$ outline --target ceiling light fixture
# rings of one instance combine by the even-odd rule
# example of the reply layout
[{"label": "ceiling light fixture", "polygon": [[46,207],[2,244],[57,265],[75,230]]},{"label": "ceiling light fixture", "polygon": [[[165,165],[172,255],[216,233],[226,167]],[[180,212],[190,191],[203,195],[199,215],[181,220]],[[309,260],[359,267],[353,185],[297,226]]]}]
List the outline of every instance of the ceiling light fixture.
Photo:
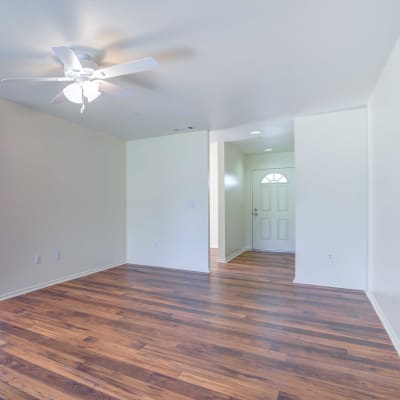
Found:
[{"label": "ceiling light fixture", "polygon": [[273,150],[272,148],[268,148],[264,149],[265,152],[269,152]]},{"label": "ceiling light fixture", "polygon": [[68,100],[74,103],[79,104],[83,104],[85,97],[89,103],[96,99],[101,93],[99,89],[99,83],[98,79],[93,81],[75,82],[67,86],[63,89],[63,93]]},{"label": "ceiling light fixture", "polygon": [[251,131],[250,134],[253,135],[257,135],[262,133],[262,131],[258,130],[254,130],[256,131]]},{"label": "ceiling light fixture", "polygon": [[125,91],[118,86],[107,81],[108,79],[137,73],[151,70],[158,66],[157,61],[152,58],[145,58],[137,60],[102,68],[98,68],[89,55],[83,55],[79,58],[80,52],[65,46],[53,47],[54,53],[64,66],[64,76],[57,77],[13,78],[1,78],[0,83],[12,81],[21,82],[27,81],[34,82],[70,82],[67,86],[52,99],[51,103],[57,104],[62,102],[66,99],[74,103],[81,105],[81,114],[85,109],[86,105],[96,99],[103,93],[109,93],[113,95],[124,95]]}]

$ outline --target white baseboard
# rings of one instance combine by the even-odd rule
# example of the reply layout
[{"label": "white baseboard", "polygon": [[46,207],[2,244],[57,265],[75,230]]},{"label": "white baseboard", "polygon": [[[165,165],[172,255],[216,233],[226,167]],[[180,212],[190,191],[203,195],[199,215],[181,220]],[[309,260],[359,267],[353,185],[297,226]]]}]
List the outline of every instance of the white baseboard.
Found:
[{"label": "white baseboard", "polygon": [[296,252],[292,250],[267,250],[251,248],[248,248],[248,250],[251,250],[256,252],[267,253],[285,254],[296,254]]},{"label": "white baseboard", "polygon": [[356,286],[352,285],[352,286],[344,284],[340,284],[324,281],[317,281],[305,280],[305,281],[300,279],[295,276],[294,280],[293,281],[294,284],[312,286],[319,286],[331,288],[343,289],[360,291],[364,292],[365,291],[365,287],[361,286]]},{"label": "white baseboard", "polygon": [[137,261],[131,259],[126,262],[127,265],[133,266],[146,267],[153,268],[166,269],[176,271],[184,271],[189,272],[204,273],[208,274],[209,272],[209,267],[208,265],[196,267],[186,267],[185,265],[177,266],[161,265],[156,263],[150,264]]},{"label": "white baseboard", "polygon": [[2,294],[0,294],[0,301],[6,300],[11,298],[25,294],[48,287],[54,285],[89,275],[121,265],[126,264],[126,261],[122,261],[122,262],[115,264],[98,267],[88,270],[69,275],[61,278],[45,282],[35,285]]},{"label": "white baseboard", "polygon": [[375,297],[372,292],[368,291],[366,293],[374,309],[382,323],[397,352],[400,357],[400,338],[391,325],[389,321],[386,317],[376,298]]},{"label": "white baseboard", "polygon": [[246,251],[250,249],[246,247],[242,248],[237,251],[226,257],[224,260],[221,261],[217,260],[220,262],[227,263],[233,259],[237,257]]}]

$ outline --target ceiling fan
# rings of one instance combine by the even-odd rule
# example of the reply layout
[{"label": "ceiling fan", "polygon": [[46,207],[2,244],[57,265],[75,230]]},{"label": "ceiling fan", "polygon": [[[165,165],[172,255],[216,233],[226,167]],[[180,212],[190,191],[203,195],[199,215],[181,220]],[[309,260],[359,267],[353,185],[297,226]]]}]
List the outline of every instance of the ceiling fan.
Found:
[{"label": "ceiling fan", "polygon": [[66,87],[51,100],[51,103],[61,103],[66,99],[74,103],[81,104],[80,112],[83,113],[88,103],[92,102],[103,93],[119,94],[123,94],[124,90],[115,84],[105,81],[111,78],[152,70],[159,65],[157,61],[152,58],[145,58],[137,60],[102,68],[98,68],[96,64],[87,56],[79,57],[77,53],[71,48],[63,46],[51,48],[55,54],[64,66],[64,77],[58,77],[17,78],[2,78],[1,83],[13,81],[20,82],[26,81],[37,82],[70,82]]}]

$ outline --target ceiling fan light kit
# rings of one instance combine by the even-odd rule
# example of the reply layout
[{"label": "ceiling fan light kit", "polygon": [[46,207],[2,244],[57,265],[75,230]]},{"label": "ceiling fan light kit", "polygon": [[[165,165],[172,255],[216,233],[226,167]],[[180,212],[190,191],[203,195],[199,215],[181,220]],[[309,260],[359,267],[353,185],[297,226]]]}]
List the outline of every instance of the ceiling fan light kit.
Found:
[{"label": "ceiling fan light kit", "polygon": [[145,58],[125,63],[97,69],[97,65],[91,59],[80,59],[73,49],[63,46],[52,48],[55,54],[64,65],[64,77],[15,78],[3,78],[0,82],[22,82],[26,81],[35,82],[70,82],[65,88],[52,99],[51,103],[61,103],[66,99],[71,102],[81,105],[81,114],[85,109],[87,104],[95,100],[103,93],[109,93],[115,95],[120,95],[124,92],[120,87],[105,80],[117,77],[152,70],[158,66],[158,62],[152,58]]}]

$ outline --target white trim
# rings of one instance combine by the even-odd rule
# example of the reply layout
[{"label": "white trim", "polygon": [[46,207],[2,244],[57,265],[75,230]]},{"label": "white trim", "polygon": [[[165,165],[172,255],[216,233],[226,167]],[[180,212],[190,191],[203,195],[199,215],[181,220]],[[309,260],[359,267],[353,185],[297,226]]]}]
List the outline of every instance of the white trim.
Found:
[{"label": "white trim", "polygon": [[[187,272],[199,274],[210,274],[210,270],[204,271],[189,269],[185,269],[173,267],[163,266],[148,265],[133,263],[127,262],[126,264],[127,266],[136,267],[140,267],[157,269],[168,270],[178,272]],[[211,266],[207,267],[210,268],[210,267]]]},{"label": "white trim", "polygon": [[251,249],[245,247],[241,249],[240,249],[237,251],[226,257],[225,258],[225,259],[221,261],[222,260],[217,260],[217,262],[220,262],[227,263],[233,259],[237,257],[246,251]]},{"label": "white trim", "polygon": [[372,209],[371,198],[373,197],[371,180],[372,172],[372,167],[371,163],[372,155],[372,144],[371,123],[371,119],[370,104],[371,98],[369,98],[367,102],[366,109],[367,110],[366,114],[367,142],[367,216],[366,214],[367,222],[367,267],[366,274],[367,292],[371,291],[372,287],[372,244],[373,242],[371,225],[372,217]]},{"label": "white trim", "polygon": [[[251,194],[251,211],[250,209],[251,217],[251,247],[248,249],[256,250],[254,251],[279,252],[289,253],[291,252],[295,253],[295,250],[288,251],[285,250],[281,251],[277,250],[257,249],[254,248],[254,217],[253,213],[254,205],[254,172],[265,171],[267,172],[271,170],[290,169],[296,172],[296,165],[292,166],[271,167],[263,168],[254,168],[250,170],[251,174],[251,188],[250,186]],[[296,186],[294,186],[294,216],[293,214],[294,221],[294,225],[296,221]],[[296,243],[296,230],[294,227],[294,248]],[[295,185],[296,180],[296,176],[292,175],[293,180]]]},{"label": "white trim", "polygon": [[25,294],[57,284],[72,280],[99,272],[105,270],[126,264],[126,261],[121,261],[120,263],[98,267],[88,270],[69,275],[61,278],[49,281],[35,285],[20,289],[11,292],[5,293],[0,295],[0,301],[6,300],[11,298]]},{"label": "white trim", "polygon": [[[211,247],[211,234],[210,230],[211,230],[210,215],[210,211],[211,189],[211,178],[210,157],[210,149],[211,143],[210,139],[209,130],[207,130],[207,162],[208,170],[207,168],[208,174],[208,193],[207,191],[208,198],[208,202],[207,206],[208,212],[208,231],[207,229],[208,235],[208,249],[212,248]],[[212,271],[211,270],[211,255],[209,249],[208,251],[208,272]],[[217,239],[218,241],[218,237],[217,235]]]},{"label": "white trim", "polygon": [[273,249],[269,250],[253,248],[251,250],[256,252],[269,253],[279,253],[290,254],[294,254],[296,253],[295,250],[275,250]]},{"label": "white trim", "polygon": [[310,281],[312,280],[303,281],[295,276],[295,278],[293,281],[294,284],[313,286],[321,286],[329,288],[345,289],[358,291],[365,292],[365,287],[350,286],[340,283],[335,283],[323,281]]},{"label": "white trim", "polygon": [[126,264],[129,265],[134,266],[138,266],[154,268],[158,268],[171,270],[178,271],[201,273],[209,274],[210,272],[210,264],[205,267],[201,266],[191,267],[187,268],[185,265],[177,266],[163,265],[147,264],[129,259],[131,260],[127,260]]},{"label": "white trim", "polygon": [[371,291],[367,291],[366,293],[368,298],[370,301],[375,311],[382,323],[394,347],[399,355],[400,357],[400,338],[393,328],[389,321],[386,317],[384,313],[377,300]]}]

